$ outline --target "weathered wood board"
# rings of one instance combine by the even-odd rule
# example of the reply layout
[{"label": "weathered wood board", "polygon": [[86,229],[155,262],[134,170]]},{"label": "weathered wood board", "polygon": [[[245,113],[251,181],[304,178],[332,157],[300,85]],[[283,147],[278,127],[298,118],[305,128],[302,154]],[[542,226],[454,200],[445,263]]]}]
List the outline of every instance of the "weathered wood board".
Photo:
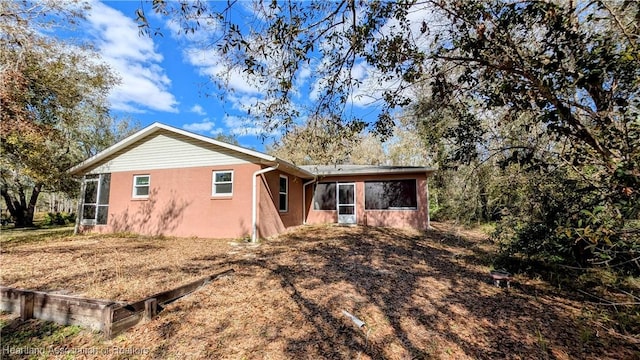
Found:
[{"label": "weathered wood board", "polygon": [[197,280],[174,289],[155,294],[139,301],[127,304],[109,300],[93,299],[74,296],[19,289],[0,286],[0,310],[13,313],[19,313],[22,320],[27,320],[32,318],[51,321],[64,325],[78,325],[103,332],[105,338],[111,338],[144,320],[150,320],[163,309],[162,305],[165,305],[190,293],[220,277],[233,273],[233,268],[225,271]]}]

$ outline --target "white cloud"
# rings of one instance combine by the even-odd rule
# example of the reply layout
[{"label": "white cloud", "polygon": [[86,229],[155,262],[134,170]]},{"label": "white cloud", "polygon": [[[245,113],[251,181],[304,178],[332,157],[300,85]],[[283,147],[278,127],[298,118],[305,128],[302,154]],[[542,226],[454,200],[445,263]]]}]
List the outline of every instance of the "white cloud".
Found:
[{"label": "white cloud", "polygon": [[[214,45],[222,35],[219,20],[208,18],[199,18],[200,28],[193,33],[185,33],[180,24],[172,20],[167,20],[164,24],[169,30],[173,38],[181,43],[183,56],[186,63],[193,66],[201,76],[209,78],[228,90],[228,94],[234,94],[237,98],[256,97],[262,97],[270,86],[260,82],[260,77],[243,71],[245,67],[231,65]],[[247,4],[240,3],[239,7],[251,15],[247,15],[250,19],[258,11]],[[236,103],[231,105],[236,109],[245,108],[242,104]]]},{"label": "white cloud", "polygon": [[205,49],[192,46],[185,51],[185,57],[190,64],[197,67],[200,74],[211,77],[224,84],[229,90],[243,93],[254,94],[260,94],[265,92],[264,86],[261,86],[254,77],[248,75],[238,68],[231,68],[225,65],[225,61],[215,49]]},{"label": "white cloud", "polygon": [[207,117],[200,122],[196,122],[182,125],[182,128],[189,131],[198,132],[209,132],[215,129],[215,122],[210,120]]},{"label": "white cloud", "polygon": [[[407,16],[403,21],[408,21],[409,33],[404,30],[397,19],[391,17],[377,34],[377,38],[400,33],[412,40],[419,49],[428,52],[436,33],[448,24],[447,17],[435,11],[431,4],[418,2],[409,9]],[[381,101],[383,92],[388,89],[398,89],[404,85],[399,77],[395,79],[385,79],[385,76],[370,65],[363,61],[359,61],[354,64],[350,74],[352,79],[360,81],[359,85],[354,87],[348,97],[348,104],[360,108],[368,108]],[[332,66],[327,59],[322,59],[314,68],[314,75],[310,88],[309,99],[317,102],[328,79],[323,75],[332,73],[326,70]],[[405,96],[411,96],[410,86],[400,93]],[[428,24],[429,32],[422,33],[423,22]],[[348,75],[346,71],[339,75],[345,82]],[[343,25],[335,27],[334,31],[339,32],[344,30]],[[329,49],[329,43],[319,45],[325,49]],[[362,13],[358,12],[358,21],[362,20]],[[346,43],[349,39],[343,39]]]},{"label": "white cloud", "polygon": [[251,17],[257,20],[264,22],[268,19],[278,14],[280,11],[278,7],[274,8],[267,5],[263,2],[247,1],[241,1],[240,6],[251,15]]},{"label": "white cloud", "polygon": [[203,116],[207,114],[206,113],[203,108],[199,104],[195,104],[190,110],[190,112]]},{"label": "white cloud", "polygon": [[100,2],[91,2],[91,9],[87,15],[87,20],[90,27],[89,31],[95,39],[96,46],[103,59],[121,78],[121,83],[113,88],[109,97],[113,109],[132,112],[142,112],[149,110],[172,112],[177,112],[177,102],[174,96],[168,89],[171,84],[171,80],[166,75],[164,70],[159,64],[163,59],[162,55],[156,52],[153,40],[147,37],[138,36],[138,29],[134,20],[120,12]]},{"label": "white cloud", "polygon": [[166,20],[165,22],[165,26],[169,31],[169,35],[176,40],[181,41],[185,41],[191,43],[198,43],[205,44],[209,42],[212,38],[216,38],[219,34],[221,27],[219,20],[214,18],[209,17],[204,14],[199,17],[192,16],[190,24],[193,25],[197,21],[199,25],[197,31],[189,31],[189,29],[185,29],[183,24],[171,17],[164,17],[153,12],[153,17],[158,21]]},{"label": "white cloud", "polygon": [[369,72],[370,66],[364,63],[364,62],[360,62],[355,64],[351,70],[351,77],[357,80],[361,81],[365,79],[369,74]]},{"label": "white cloud", "polygon": [[[197,31],[193,32],[185,32],[181,24],[172,19],[165,21],[165,27],[169,29],[171,36],[183,46],[182,50],[185,61],[190,65],[195,67],[200,75],[214,79],[226,87],[233,92],[252,94],[260,94],[264,92],[264,86],[260,86],[255,77],[250,76],[239,68],[235,68],[227,66],[224,59],[213,45],[221,36],[221,28],[219,20],[214,19],[203,16],[197,19],[200,25]],[[246,5],[242,4],[240,6],[244,9]],[[195,17],[192,21],[196,21]]]},{"label": "white cloud", "polygon": [[223,121],[228,130],[227,132],[239,136],[245,136],[250,135],[254,136],[267,135],[267,136],[277,134],[273,131],[270,132],[266,130],[264,126],[260,126],[260,124],[257,124],[250,119],[232,115],[225,115]]},{"label": "white cloud", "polygon": [[218,127],[219,128],[210,129],[209,134],[216,136],[215,135],[221,134],[227,132],[222,128]]},{"label": "white cloud", "polygon": [[205,117],[202,121],[185,124],[182,125],[182,128],[188,131],[209,135],[214,136],[223,133],[229,132],[221,127],[216,127],[216,122]]},{"label": "white cloud", "polygon": [[[435,35],[451,23],[447,16],[440,10],[429,3],[424,3],[418,2],[409,9],[405,21],[409,23],[410,37],[420,50],[428,51],[434,40]],[[380,36],[387,34],[393,34],[402,31],[399,21],[392,17],[380,30]],[[428,31],[424,33],[422,32],[423,22],[427,24]]]},{"label": "white cloud", "polygon": [[[293,90],[293,92],[297,97],[301,97],[303,95],[302,90],[306,88],[307,84],[313,73],[312,64],[305,63],[304,61],[301,65],[296,78]],[[315,61],[311,62],[315,64]]]},{"label": "white cloud", "polygon": [[[447,24],[446,17],[434,13],[430,4],[417,3],[409,9],[406,20],[409,24],[409,34],[405,33],[397,19],[392,18],[382,27],[377,36],[379,39],[383,36],[397,34],[402,32],[403,36],[408,36],[420,50],[428,51],[438,30]],[[359,108],[369,108],[381,102],[383,91],[390,89],[400,89],[403,84],[401,78],[386,79],[386,76],[361,59],[355,63],[350,74],[351,78],[360,82],[349,94],[347,104]],[[327,59],[322,59],[314,69],[315,77],[311,86],[309,97],[313,102],[318,100],[324,87],[327,86],[327,78],[322,75],[332,73],[326,69],[331,69],[331,65]],[[411,87],[407,87],[399,93],[404,96],[412,96]],[[421,30],[423,21],[428,24],[430,32],[423,34]],[[348,73],[344,71],[340,74],[341,80],[346,81]],[[336,31],[342,30],[339,26]]]},{"label": "white cloud", "polygon": [[255,105],[262,99],[258,96],[252,95],[239,95],[231,93],[226,96],[226,100],[231,104],[232,109],[238,110],[242,112],[247,112],[252,109],[255,110]]},{"label": "white cloud", "polygon": [[271,135],[263,127],[248,118],[226,114],[222,121],[226,130],[222,127],[216,127],[216,122],[207,118],[204,119],[198,122],[183,124],[182,128],[188,131],[212,135],[214,136],[222,133],[240,136],[248,136]]},{"label": "white cloud", "polygon": [[[382,74],[376,71],[374,67],[363,61],[359,61],[354,64],[349,75],[346,69],[341,70],[340,78],[346,83],[348,76],[352,79],[361,83],[355,85],[348,97],[347,104],[361,108],[365,108],[369,107],[381,97],[383,91],[391,86],[391,82],[382,80]],[[327,86],[327,78],[320,76],[314,79],[309,95],[309,99],[313,101],[318,100],[324,87]],[[330,65],[327,60],[323,60],[316,68],[316,72],[321,74],[327,72]]]}]

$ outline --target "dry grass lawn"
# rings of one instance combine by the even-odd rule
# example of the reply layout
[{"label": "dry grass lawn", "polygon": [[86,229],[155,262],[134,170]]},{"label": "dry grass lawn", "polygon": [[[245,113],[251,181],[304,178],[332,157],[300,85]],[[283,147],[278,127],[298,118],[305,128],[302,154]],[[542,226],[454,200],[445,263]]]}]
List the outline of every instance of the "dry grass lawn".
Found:
[{"label": "dry grass lawn", "polygon": [[[302,227],[256,246],[244,245],[227,240],[85,236],[3,246],[0,284],[7,286],[79,294],[87,297],[132,301],[232,267],[236,274],[218,280],[171,304],[151,322],[139,325],[112,340],[102,341],[96,333],[76,331],[51,339],[56,330],[38,331],[42,324],[34,320],[22,324],[3,314],[3,345],[36,346],[43,343],[75,349],[101,348],[104,358],[206,359],[475,359],[577,359],[640,359],[638,337],[609,332],[610,327],[593,316],[599,310],[533,279],[520,278],[510,290],[493,286],[488,277],[492,246],[482,233],[462,230],[446,224],[435,224],[435,229],[426,233],[384,228],[322,226]],[[367,323],[358,329],[343,313],[344,309]],[[132,356],[108,349],[144,349],[145,354]]]}]

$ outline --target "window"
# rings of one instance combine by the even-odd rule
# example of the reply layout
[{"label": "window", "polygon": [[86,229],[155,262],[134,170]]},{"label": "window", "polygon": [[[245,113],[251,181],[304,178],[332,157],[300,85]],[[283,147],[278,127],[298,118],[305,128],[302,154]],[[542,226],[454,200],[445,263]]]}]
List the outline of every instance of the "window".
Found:
[{"label": "window", "polygon": [[233,192],[233,171],[213,171],[213,187],[212,192],[213,196],[231,196]]},{"label": "window", "polygon": [[288,210],[288,177],[284,175],[280,175],[279,188],[279,211],[282,212],[287,212]]},{"label": "window", "polygon": [[372,210],[392,210],[417,209],[417,196],[416,179],[409,180],[377,181],[365,182],[365,209]]},{"label": "window", "polygon": [[315,190],[313,200],[313,210],[336,210],[336,183],[316,183]]},{"label": "window", "polygon": [[108,216],[109,197],[110,187],[110,174],[101,174],[97,175],[86,175],[84,179],[84,189],[81,224],[85,225],[102,225],[107,224]]},{"label": "window", "polygon": [[133,182],[133,198],[148,198],[149,194],[150,182],[150,175],[134,175]]}]

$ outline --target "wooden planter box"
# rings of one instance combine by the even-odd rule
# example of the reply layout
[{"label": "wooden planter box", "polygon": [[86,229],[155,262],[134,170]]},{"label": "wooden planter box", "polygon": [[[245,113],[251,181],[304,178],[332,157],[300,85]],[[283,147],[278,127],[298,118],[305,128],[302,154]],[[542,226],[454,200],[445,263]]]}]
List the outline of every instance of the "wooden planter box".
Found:
[{"label": "wooden planter box", "polygon": [[177,288],[156,294],[139,301],[130,304],[108,300],[94,299],[36,291],[26,290],[0,286],[0,310],[13,313],[19,313],[21,320],[25,321],[32,318],[55,322],[62,325],[77,325],[103,332],[105,338],[109,339],[144,320],[150,320],[162,310],[163,306],[184,296],[220,277],[233,273],[233,268],[225,271],[200,279]]}]

